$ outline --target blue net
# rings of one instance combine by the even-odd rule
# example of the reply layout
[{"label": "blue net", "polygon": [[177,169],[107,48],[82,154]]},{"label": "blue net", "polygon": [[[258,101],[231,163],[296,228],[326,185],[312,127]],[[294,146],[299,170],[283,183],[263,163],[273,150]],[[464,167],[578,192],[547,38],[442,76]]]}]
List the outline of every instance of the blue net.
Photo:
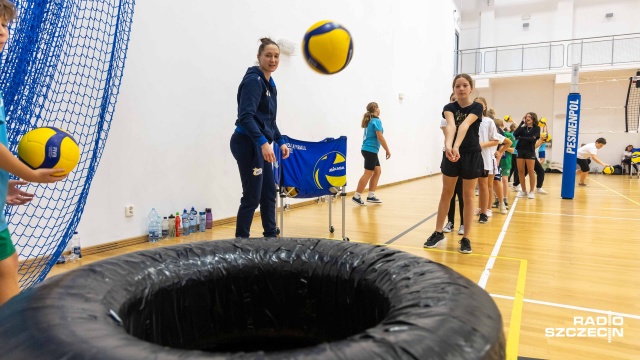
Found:
[{"label": "blue net", "polygon": [[135,0],[76,1],[72,0],[42,0],[20,1],[16,2],[19,17],[10,27],[10,37],[3,53],[0,74],[0,90],[3,94],[7,118],[7,129],[10,149],[15,155],[18,143],[23,134],[36,127],[53,126],[66,130],[75,138],[81,149],[80,162],[64,181],[53,184],[30,184],[25,190],[37,196],[27,205],[5,207],[9,228],[21,261],[19,271],[21,288],[25,289],[43,280],[68,243],[80,220],[89,190],[106,142],[118,94],[128,46]]}]

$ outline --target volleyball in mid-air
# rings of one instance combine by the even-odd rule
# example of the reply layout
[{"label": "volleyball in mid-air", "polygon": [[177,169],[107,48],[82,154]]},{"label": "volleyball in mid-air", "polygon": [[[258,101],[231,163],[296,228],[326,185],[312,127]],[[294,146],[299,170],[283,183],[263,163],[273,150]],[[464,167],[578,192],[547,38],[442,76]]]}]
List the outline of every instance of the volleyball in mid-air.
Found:
[{"label": "volleyball in mid-air", "polygon": [[18,146],[18,156],[20,160],[33,169],[46,168],[57,168],[64,169],[64,172],[53,174],[56,176],[64,176],[73,170],[78,163],[80,156],[80,149],[74,138],[67,132],[58,128],[52,127],[40,127],[27,132],[20,140]]},{"label": "volleyball in mid-air", "polygon": [[353,52],[353,42],[349,31],[341,25],[335,22],[327,20],[323,20],[312,25],[305,34],[302,43],[302,51],[307,64],[314,70],[322,74],[334,74],[340,72],[348,65],[352,58]]},{"label": "volleyball in mid-air", "polygon": [[550,142],[552,138],[552,137],[550,133],[542,132],[541,135],[542,139],[543,138],[546,136],[545,142]]}]

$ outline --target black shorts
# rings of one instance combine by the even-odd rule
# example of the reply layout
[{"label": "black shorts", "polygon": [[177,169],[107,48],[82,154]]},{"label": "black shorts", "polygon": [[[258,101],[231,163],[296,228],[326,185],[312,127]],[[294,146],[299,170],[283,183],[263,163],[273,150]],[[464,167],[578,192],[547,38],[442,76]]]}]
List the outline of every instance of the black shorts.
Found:
[{"label": "black shorts", "polygon": [[377,153],[369,152],[370,151],[361,150],[361,153],[364,158],[364,168],[371,171],[375,170],[375,166],[380,166],[379,158]]},{"label": "black shorts", "polygon": [[591,163],[591,159],[579,159],[578,157],[577,162],[577,164],[582,172],[588,172],[590,171],[590,167],[589,164]]},{"label": "black shorts", "polygon": [[441,164],[441,170],[444,175],[451,177],[460,177],[467,180],[474,179],[482,176],[484,169],[483,161],[481,153],[479,152],[460,154],[460,159],[456,162],[452,162],[447,158],[445,153],[443,151],[443,158]]},{"label": "black shorts", "polygon": [[535,160],[536,158],[535,151],[523,150],[518,150],[517,158],[520,159],[531,160]]}]

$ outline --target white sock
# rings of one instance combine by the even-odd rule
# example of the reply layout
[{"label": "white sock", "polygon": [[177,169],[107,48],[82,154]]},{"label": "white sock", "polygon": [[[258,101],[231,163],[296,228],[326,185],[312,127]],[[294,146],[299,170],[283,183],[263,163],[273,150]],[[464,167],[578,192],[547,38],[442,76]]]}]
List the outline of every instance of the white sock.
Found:
[{"label": "white sock", "polygon": [[375,192],[371,192],[371,190],[368,194],[368,197],[371,198],[375,197]]},{"label": "white sock", "polygon": [[361,197],[361,193],[355,192],[354,196],[356,199],[360,199]]}]

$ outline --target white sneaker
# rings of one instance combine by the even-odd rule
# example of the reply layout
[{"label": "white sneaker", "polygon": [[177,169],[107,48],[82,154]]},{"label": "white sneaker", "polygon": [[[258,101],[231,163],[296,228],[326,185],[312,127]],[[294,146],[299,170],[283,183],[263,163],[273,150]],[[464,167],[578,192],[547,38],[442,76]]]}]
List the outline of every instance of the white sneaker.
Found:
[{"label": "white sneaker", "polygon": [[528,199],[535,199],[535,194],[532,190],[532,192],[529,192],[528,195]]},{"label": "white sneaker", "polygon": [[521,185],[516,185],[518,186],[512,186],[512,191],[517,192],[523,191],[522,190]]},{"label": "white sneaker", "polygon": [[501,214],[507,214],[508,212],[506,206],[502,201],[500,204],[499,210]]},{"label": "white sneaker", "polygon": [[447,223],[443,228],[443,233],[450,233],[454,227],[452,222],[447,222]]},{"label": "white sneaker", "polygon": [[492,210],[490,209],[488,209],[485,214],[489,217],[493,216],[492,215]]},{"label": "white sneaker", "polygon": [[527,192],[522,191],[518,191],[517,195],[516,196],[516,197],[521,198],[527,197]]},{"label": "white sneaker", "polygon": [[460,227],[458,233],[460,235],[464,235],[464,225],[460,225]]},{"label": "white sneaker", "polygon": [[549,193],[542,188],[537,188],[535,192],[535,193],[539,194],[546,195]]},{"label": "white sneaker", "polygon": [[480,208],[476,208],[474,211],[474,215],[479,215],[480,213],[481,208],[480,210]]}]

